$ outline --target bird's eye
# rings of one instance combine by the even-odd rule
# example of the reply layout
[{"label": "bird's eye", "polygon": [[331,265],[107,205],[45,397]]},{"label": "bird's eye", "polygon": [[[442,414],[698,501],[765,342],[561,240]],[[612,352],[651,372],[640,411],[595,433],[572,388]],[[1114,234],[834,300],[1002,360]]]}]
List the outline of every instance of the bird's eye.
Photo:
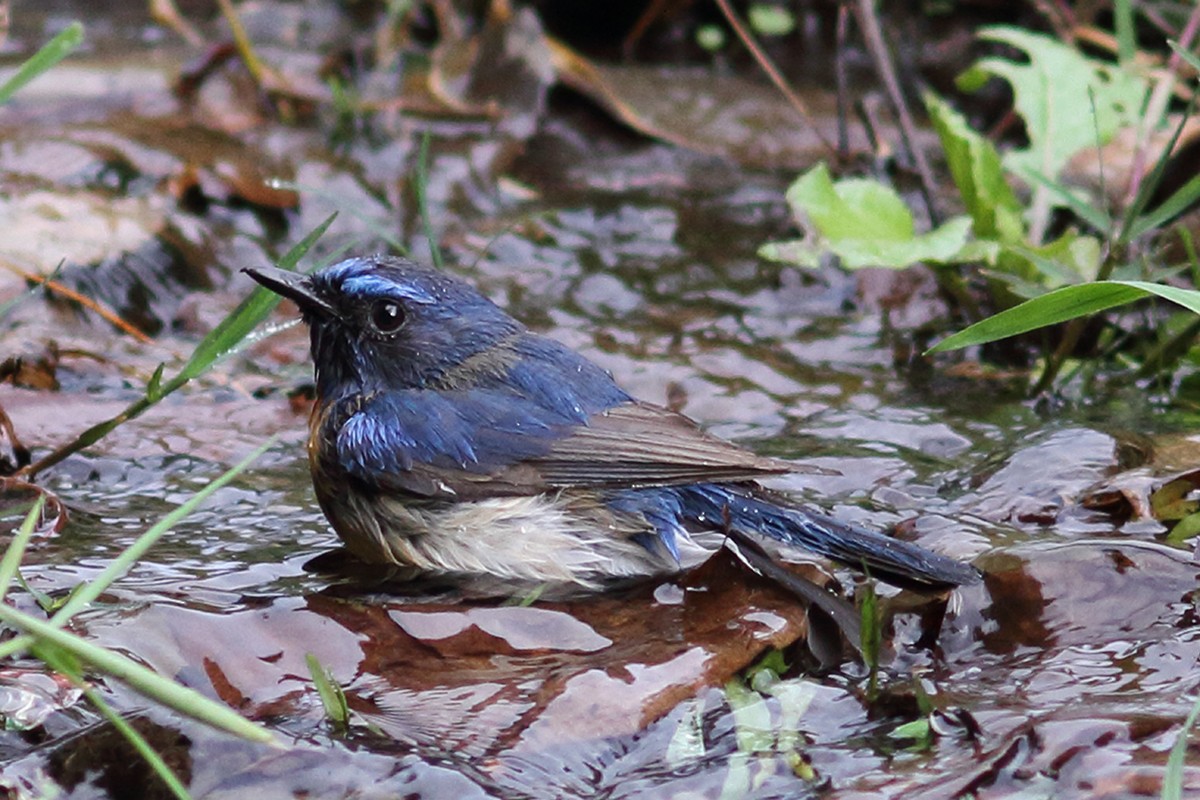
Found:
[{"label": "bird's eye", "polygon": [[381,334],[393,334],[404,324],[406,317],[404,310],[400,304],[393,300],[382,299],[374,302],[370,311],[370,320],[373,327]]}]

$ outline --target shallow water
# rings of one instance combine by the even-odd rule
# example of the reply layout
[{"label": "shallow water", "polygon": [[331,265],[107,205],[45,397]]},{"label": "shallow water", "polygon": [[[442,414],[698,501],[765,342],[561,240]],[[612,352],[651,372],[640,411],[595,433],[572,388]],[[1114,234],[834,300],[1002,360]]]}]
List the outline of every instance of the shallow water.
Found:
[{"label": "shallow water", "polygon": [[[900,527],[906,537],[984,568],[986,581],[955,592],[948,606],[884,588],[885,654],[880,698],[869,698],[865,670],[786,591],[720,555],[694,573],[595,597],[538,600],[527,607],[316,571],[308,563],[337,544],[313,501],[303,449],[304,407],[286,394],[308,380],[306,333],[297,326],[255,344],[166,402],[40,477],[72,510],[64,531],[36,541],[21,572],[34,588],[58,596],[97,573],[145,528],[274,434],[280,438],[264,457],[180,525],[75,624],[80,633],[226,703],[279,733],[284,749],[250,746],[151,706],[114,680],[97,680],[115,705],[151,733],[199,797],[290,796],[791,796],[835,790],[839,796],[990,797],[1025,792],[1067,797],[1153,795],[1198,681],[1197,568],[1189,549],[1161,545],[1156,527],[1083,508],[1082,496],[1145,462],[1170,432],[1148,396],[1116,394],[1085,408],[1045,411],[1000,385],[911,359],[912,329],[944,311],[927,275],[782,271],[755,258],[757,245],[786,231],[785,175],[739,170],[718,159],[614,135],[566,102],[503,173],[533,188],[536,199],[519,199],[499,189],[479,141],[435,142],[429,193],[450,267],[533,327],[587,353],[637,396],[680,409],[720,435],[824,471],[783,477],[774,484],[868,527]],[[91,82],[47,84],[0,114],[0,128],[19,132],[0,166],[10,187],[34,171],[63,197],[99,191],[95,150],[74,171],[17,159],[21,145],[56,131],[67,142],[104,140],[140,157],[133,186],[163,211],[153,237],[92,267],[69,266],[63,276],[161,332],[152,344],[138,345],[77,308],[31,296],[5,319],[4,358],[59,347],[58,392],[0,386],[0,401],[25,443],[39,452],[122,409],[161,360],[173,364],[251,288],[235,267],[266,262],[340,205],[344,211],[321,251],[351,240],[362,253],[382,248],[372,226],[386,225],[423,257],[423,237],[410,212],[387,209],[411,154],[411,137],[333,152],[319,128],[268,128],[262,137],[231,136],[197,156],[209,205],[198,211],[156,189],[182,157],[152,131],[174,127],[181,113],[163,87],[137,78],[136,89],[95,91]],[[39,787],[48,775],[83,797],[92,783],[114,796],[153,785],[84,705],[58,703],[32,734],[0,734],[1,783]],[[321,185],[288,211],[247,204],[221,164],[279,164],[302,185]],[[354,720],[344,733],[326,722],[304,658],[311,652],[345,689]],[[915,686],[936,706],[939,736],[924,744],[892,735],[916,715]],[[782,681],[746,687],[743,670],[777,646],[790,666]],[[32,673],[0,675],[17,693],[50,692],[31,660]],[[179,49],[149,44],[147,62],[173,70]],[[81,60],[77,68],[122,82],[111,62]],[[142,114],[143,132],[133,135],[127,114]],[[62,765],[94,766],[89,778]],[[853,592],[853,575],[834,573]]]}]

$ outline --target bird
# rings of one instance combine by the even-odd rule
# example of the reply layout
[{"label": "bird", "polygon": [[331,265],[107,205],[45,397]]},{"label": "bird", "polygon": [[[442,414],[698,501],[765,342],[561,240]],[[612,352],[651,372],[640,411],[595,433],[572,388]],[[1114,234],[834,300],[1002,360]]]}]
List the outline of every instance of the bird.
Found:
[{"label": "bird", "polygon": [[837,520],[759,484],[760,480],[798,470],[791,462],[763,456],[707,432],[684,414],[631,397],[602,367],[552,338],[533,332],[466,282],[443,271],[398,256],[352,257],[307,275],[271,267],[243,269],[258,284],[296,303],[310,334],[316,397],[309,421],[308,458],[318,504],[351,555],[364,562],[402,567],[429,576],[470,576],[598,589],[617,581],[682,572],[703,561],[733,535],[823,556],[901,587],[936,591],[974,582],[981,576],[973,566],[884,534]]}]

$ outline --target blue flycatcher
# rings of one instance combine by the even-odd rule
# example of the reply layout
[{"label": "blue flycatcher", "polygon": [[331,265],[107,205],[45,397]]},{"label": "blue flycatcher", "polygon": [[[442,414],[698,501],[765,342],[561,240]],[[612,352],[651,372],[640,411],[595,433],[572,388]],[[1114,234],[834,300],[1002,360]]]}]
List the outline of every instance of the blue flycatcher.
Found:
[{"label": "blue flycatcher", "polygon": [[763,457],[711,435],[679,413],[632,398],[600,367],[558,342],[532,332],[463,281],[405,259],[381,256],[349,259],[308,276],[271,268],[244,270],[260,284],[297,303],[310,330],[317,398],[310,422],[308,452],[316,495],[326,516],[351,553],[366,562],[400,565],[427,572],[599,586],[611,579],[667,573],[696,565],[729,535],[760,537],[825,556],[901,586],[941,588],[976,580],[975,568],[926,549],[815,513],[759,485],[755,480],[796,470],[789,462]]}]

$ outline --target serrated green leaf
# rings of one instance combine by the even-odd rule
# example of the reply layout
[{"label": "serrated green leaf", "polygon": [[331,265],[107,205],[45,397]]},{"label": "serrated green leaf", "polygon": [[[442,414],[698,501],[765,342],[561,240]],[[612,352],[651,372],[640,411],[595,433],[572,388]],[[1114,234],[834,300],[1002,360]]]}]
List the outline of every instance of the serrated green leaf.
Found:
[{"label": "serrated green leaf", "polygon": [[831,240],[856,238],[901,241],[912,237],[914,229],[911,213],[897,193],[877,182],[856,178],[833,181],[825,164],[820,163],[803,175],[787,189],[786,198],[797,219],[802,222],[807,219],[820,235]]},{"label": "serrated green leaf", "polygon": [[999,77],[1012,85],[1015,111],[1022,117],[1030,143],[1028,148],[1010,151],[1003,160],[1007,168],[1022,176],[1032,170],[1054,179],[1072,156],[1084,148],[1106,144],[1119,128],[1136,123],[1148,90],[1145,79],[1117,66],[1088,58],[1054,38],[1007,26],[991,26],[980,30],[980,38],[1007,44],[1024,52],[1029,61],[1022,63],[995,57],[981,59],[959,77],[958,86],[966,91],[976,91],[991,77]]}]

